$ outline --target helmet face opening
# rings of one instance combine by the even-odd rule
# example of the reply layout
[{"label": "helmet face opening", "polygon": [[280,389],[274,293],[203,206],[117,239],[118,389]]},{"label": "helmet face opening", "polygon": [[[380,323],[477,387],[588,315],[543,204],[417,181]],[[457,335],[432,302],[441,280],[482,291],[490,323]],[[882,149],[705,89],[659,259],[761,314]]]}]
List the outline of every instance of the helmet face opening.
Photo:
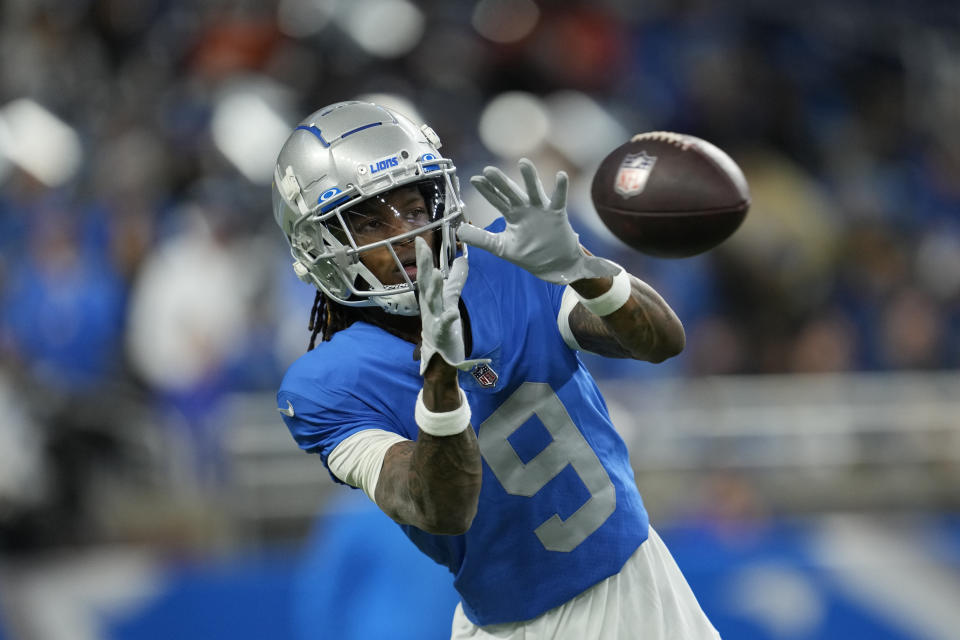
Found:
[{"label": "helmet face opening", "polygon": [[[422,234],[434,250],[442,274],[446,276],[457,249],[455,231],[464,216],[454,164],[441,156],[425,132],[401,115],[368,103],[341,103],[314,113],[291,135],[280,154],[275,172],[274,215],[289,240],[297,276],[319,288],[329,299],[347,306],[378,306],[393,314],[414,315],[419,312],[415,291],[415,266],[414,237]],[[365,123],[373,117],[385,120],[380,125]]]},{"label": "helmet face opening", "polygon": [[397,187],[346,207],[337,218],[327,225],[331,231],[341,242],[355,246],[362,252],[364,247],[375,244],[383,240],[403,235],[432,223],[442,220],[445,201],[444,194],[437,181],[430,180]]}]

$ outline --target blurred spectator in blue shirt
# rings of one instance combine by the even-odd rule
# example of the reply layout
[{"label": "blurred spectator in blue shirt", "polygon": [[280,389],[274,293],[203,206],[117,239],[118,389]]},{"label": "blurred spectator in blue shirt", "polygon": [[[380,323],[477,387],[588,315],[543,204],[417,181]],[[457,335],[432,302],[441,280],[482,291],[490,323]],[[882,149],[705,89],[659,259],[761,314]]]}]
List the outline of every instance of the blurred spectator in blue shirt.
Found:
[{"label": "blurred spectator in blue shirt", "polygon": [[125,303],[125,284],[103,251],[84,239],[91,236],[93,223],[85,221],[78,210],[64,203],[44,202],[31,212],[27,222],[26,251],[7,264],[7,283],[2,304],[2,335],[4,352],[23,366],[24,371],[38,382],[63,391],[77,391],[93,387],[116,373],[119,365]]}]

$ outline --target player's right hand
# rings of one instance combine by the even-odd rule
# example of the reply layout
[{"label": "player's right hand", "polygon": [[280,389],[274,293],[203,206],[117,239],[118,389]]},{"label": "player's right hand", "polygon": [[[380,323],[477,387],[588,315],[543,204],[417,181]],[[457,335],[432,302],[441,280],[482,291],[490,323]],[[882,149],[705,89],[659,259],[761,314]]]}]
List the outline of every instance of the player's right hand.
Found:
[{"label": "player's right hand", "polygon": [[466,223],[460,225],[457,232],[459,240],[490,252],[522,268],[543,280],[557,284],[566,285],[583,278],[596,278],[616,275],[621,269],[606,260],[586,254],[580,246],[577,234],[570,225],[566,209],[568,177],[564,172],[558,172],[554,194],[548,198],[533,163],[524,157],[518,164],[526,187],[522,188],[496,167],[486,167],[482,175],[471,177],[471,183],[486,200],[501,212],[506,222],[503,232],[493,233]]},{"label": "player's right hand", "polygon": [[467,371],[482,363],[490,363],[489,359],[465,360],[465,352],[462,325],[459,309],[459,298],[468,274],[468,266],[466,258],[462,256],[453,261],[448,277],[444,280],[440,272],[434,264],[433,252],[422,237],[418,236],[415,240],[417,263],[417,284],[419,292],[419,303],[422,326],[420,356],[420,374],[423,375],[434,354],[438,354],[451,366]]}]

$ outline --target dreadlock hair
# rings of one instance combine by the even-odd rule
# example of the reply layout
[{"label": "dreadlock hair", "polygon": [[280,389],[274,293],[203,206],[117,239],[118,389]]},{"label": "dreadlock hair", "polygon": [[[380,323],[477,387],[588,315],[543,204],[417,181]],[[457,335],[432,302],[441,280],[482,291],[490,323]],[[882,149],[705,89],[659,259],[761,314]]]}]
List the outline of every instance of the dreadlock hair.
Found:
[{"label": "dreadlock hair", "polygon": [[348,309],[329,300],[322,292],[318,290],[312,307],[308,327],[311,334],[308,351],[315,349],[317,337],[320,337],[322,342],[329,341],[335,333],[350,326],[357,318],[352,314],[348,313]]},{"label": "dreadlock hair", "polygon": [[334,334],[349,327],[359,319],[402,339],[406,339],[402,330],[395,327],[393,317],[383,309],[374,307],[356,307],[341,305],[331,300],[318,290],[312,307],[308,329],[312,333],[307,351],[311,351],[316,347],[318,335],[321,342],[330,341]]}]

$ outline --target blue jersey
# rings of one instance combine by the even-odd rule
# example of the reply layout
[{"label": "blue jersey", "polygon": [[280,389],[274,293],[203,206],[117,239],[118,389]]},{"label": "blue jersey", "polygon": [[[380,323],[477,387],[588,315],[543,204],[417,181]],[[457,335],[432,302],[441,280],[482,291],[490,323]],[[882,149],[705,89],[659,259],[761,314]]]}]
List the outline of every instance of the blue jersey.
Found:
[{"label": "blue jersey", "polygon": [[[477,514],[468,532],[458,536],[431,535],[413,526],[401,527],[420,550],[451,571],[468,619],[479,625],[527,620],[563,603],[619,570],[647,536],[648,518],[637,489],[625,444],[614,429],[596,384],[575,353],[563,342],[556,321],[564,288],[540,280],[526,272],[477,248],[470,248],[470,273],[461,297],[469,314],[473,343],[469,358],[490,358],[492,363],[458,375],[468,400],[483,459],[483,476]],[[416,440],[414,405],[422,384],[418,362],[412,359],[413,345],[365,322],[358,322],[297,360],[287,372],[277,397],[281,409],[294,408],[294,416],[283,418],[300,447],[324,459],[345,438],[363,429],[379,428]],[[503,228],[502,218],[489,227],[495,232]]]}]

